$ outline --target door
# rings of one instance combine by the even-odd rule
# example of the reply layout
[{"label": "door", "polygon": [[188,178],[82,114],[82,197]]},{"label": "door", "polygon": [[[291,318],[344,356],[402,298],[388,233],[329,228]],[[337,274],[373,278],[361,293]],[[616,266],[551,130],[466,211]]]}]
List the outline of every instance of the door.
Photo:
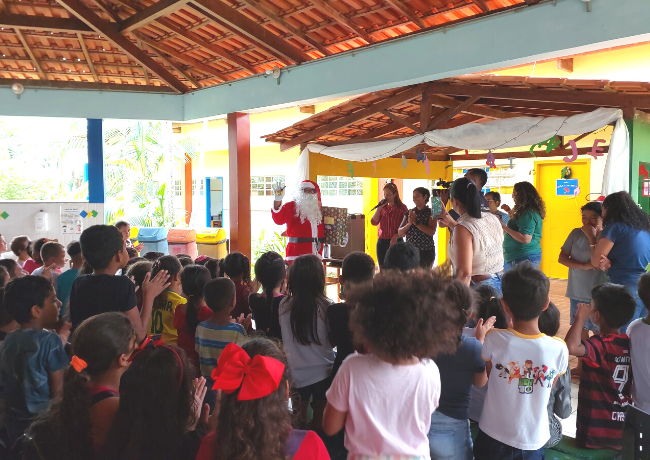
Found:
[{"label": "door", "polygon": [[[568,279],[568,268],[557,262],[560,250],[571,230],[582,226],[580,208],[587,202],[586,198],[590,190],[590,159],[580,159],[568,164],[561,160],[543,160],[535,163],[536,187],[546,206],[546,216],[543,223],[543,229],[541,242],[542,254],[541,270],[550,278]],[[568,165],[571,169],[570,181],[564,181],[570,187],[558,186],[562,184],[562,169]],[[580,192],[578,196],[574,196],[570,185],[574,183],[577,179]],[[562,195],[569,192],[569,196]]]}]

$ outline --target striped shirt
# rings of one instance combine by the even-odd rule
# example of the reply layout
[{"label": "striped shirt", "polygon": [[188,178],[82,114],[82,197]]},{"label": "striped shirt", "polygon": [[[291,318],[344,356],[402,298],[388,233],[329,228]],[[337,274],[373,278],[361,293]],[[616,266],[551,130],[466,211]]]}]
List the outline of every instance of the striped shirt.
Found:
[{"label": "striped shirt", "polygon": [[603,336],[597,335],[581,342],[585,346],[578,398],[576,445],[582,448],[608,448],[621,450],[626,406],[630,404],[630,398],[632,382],[632,373],[629,337],[624,334]]},{"label": "striped shirt", "polygon": [[401,205],[397,206],[386,205],[381,209],[378,236],[379,239],[391,239],[398,231],[405,214],[408,212],[408,208],[402,203]]},{"label": "striped shirt", "polygon": [[204,321],[197,326],[195,340],[195,346],[199,359],[201,374],[208,382],[211,389],[212,385],[211,375],[224,348],[231,342],[241,345],[247,341],[246,333],[243,327],[237,323],[232,323],[225,325],[220,325],[214,324],[208,321]]}]

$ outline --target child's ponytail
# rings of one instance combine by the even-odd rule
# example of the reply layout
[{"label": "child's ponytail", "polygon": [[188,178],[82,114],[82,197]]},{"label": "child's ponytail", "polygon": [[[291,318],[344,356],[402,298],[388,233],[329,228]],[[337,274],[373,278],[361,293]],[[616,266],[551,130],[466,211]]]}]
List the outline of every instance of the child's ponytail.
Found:
[{"label": "child's ponytail", "polygon": [[191,336],[195,336],[196,328],[199,322],[198,314],[200,308],[203,303],[203,290],[206,284],[212,279],[210,272],[205,266],[197,265],[188,265],[183,270],[181,274],[181,281],[183,292],[187,299],[186,314],[186,327]]},{"label": "child's ponytail", "polygon": [[240,253],[236,252],[228,255],[223,261],[221,265],[226,275],[231,279],[240,276],[242,277],[242,281],[247,287],[251,287],[250,264],[249,258]]},{"label": "child's ponytail", "polygon": [[75,460],[86,460],[94,457],[91,432],[92,426],[90,412],[92,401],[90,382],[92,378],[102,375],[110,369],[121,355],[127,355],[136,347],[136,332],[128,318],[121,313],[111,312],[92,317],[81,323],[74,333],[72,347],[74,355],[71,364],[65,371],[62,395],[56,399],[46,413],[39,417],[29,429],[27,450],[38,453],[35,458]]},{"label": "child's ponytail", "polygon": [[286,277],[286,265],[284,260],[281,255],[273,251],[269,251],[261,255],[254,266],[256,279],[261,283],[265,297],[266,305],[270,311],[273,301],[273,290],[279,286]]},{"label": "child's ponytail", "polygon": [[452,183],[450,194],[451,198],[457,199],[466,209],[468,215],[475,218],[481,218],[481,207],[478,190],[474,182],[467,178],[463,177],[456,180]]}]

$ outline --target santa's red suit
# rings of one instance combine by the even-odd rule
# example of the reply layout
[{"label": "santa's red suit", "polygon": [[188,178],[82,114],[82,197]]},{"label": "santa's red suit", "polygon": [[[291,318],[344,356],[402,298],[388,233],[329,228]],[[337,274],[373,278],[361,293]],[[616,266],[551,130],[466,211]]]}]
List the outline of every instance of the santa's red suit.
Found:
[{"label": "santa's red suit", "polygon": [[[272,207],[272,217],[275,223],[279,225],[287,224],[287,230],[286,232],[289,239],[287,247],[285,260],[292,261],[302,254],[314,254],[322,258],[323,243],[324,241],[324,226],[322,218],[320,222],[312,222],[306,219],[303,223],[298,215],[295,200],[282,205],[280,209],[276,210]],[[322,206],[320,189],[318,185],[311,181],[303,181],[300,188],[315,188],[317,194],[319,206]],[[297,238],[305,238],[313,240],[309,242],[292,242],[291,240]]]}]

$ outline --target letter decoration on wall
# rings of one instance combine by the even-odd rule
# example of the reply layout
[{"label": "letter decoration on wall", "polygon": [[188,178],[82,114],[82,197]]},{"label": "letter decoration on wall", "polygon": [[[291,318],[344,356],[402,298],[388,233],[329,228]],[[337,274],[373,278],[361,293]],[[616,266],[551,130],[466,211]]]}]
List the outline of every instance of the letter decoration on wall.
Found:
[{"label": "letter decoration on wall", "polygon": [[350,163],[347,163],[348,169],[349,175],[350,173],[350,178],[354,178],[353,163],[349,162]]},{"label": "letter decoration on wall", "polygon": [[554,136],[545,141],[540,143],[531,145],[529,151],[532,156],[536,157],[534,151],[536,147],[546,147],[545,152],[549,153],[562,143],[561,142],[558,136],[554,134]]},{"label": "letter decoration on wall", "polygon": [[[600,147],[598,144],[606,142],[604,139],[596,139],[592,147],[592,150],[588,152],[588,155],[591,155],[595,160],[599,157],[604,156],[603,151],[603,147]],[[572,151],[572,157],[564,157],[563,160],[568,163],[568,162],[572,162],[576,160],[578,156],[578,149],[576,144],[574,140],[567,141],[571,147]]]},{"label": "letter decoration on wall", "polygon": [[489,150],[487,155],[487,159],[486,164],[491,168],[496,168],[495,159],[494,155],[491,150]]},{"label": "letter decoration on wall", "polygon": [[402,155],[401,160],[402,165],[403,169],[406,169],[408,164],[405,155]]}]

